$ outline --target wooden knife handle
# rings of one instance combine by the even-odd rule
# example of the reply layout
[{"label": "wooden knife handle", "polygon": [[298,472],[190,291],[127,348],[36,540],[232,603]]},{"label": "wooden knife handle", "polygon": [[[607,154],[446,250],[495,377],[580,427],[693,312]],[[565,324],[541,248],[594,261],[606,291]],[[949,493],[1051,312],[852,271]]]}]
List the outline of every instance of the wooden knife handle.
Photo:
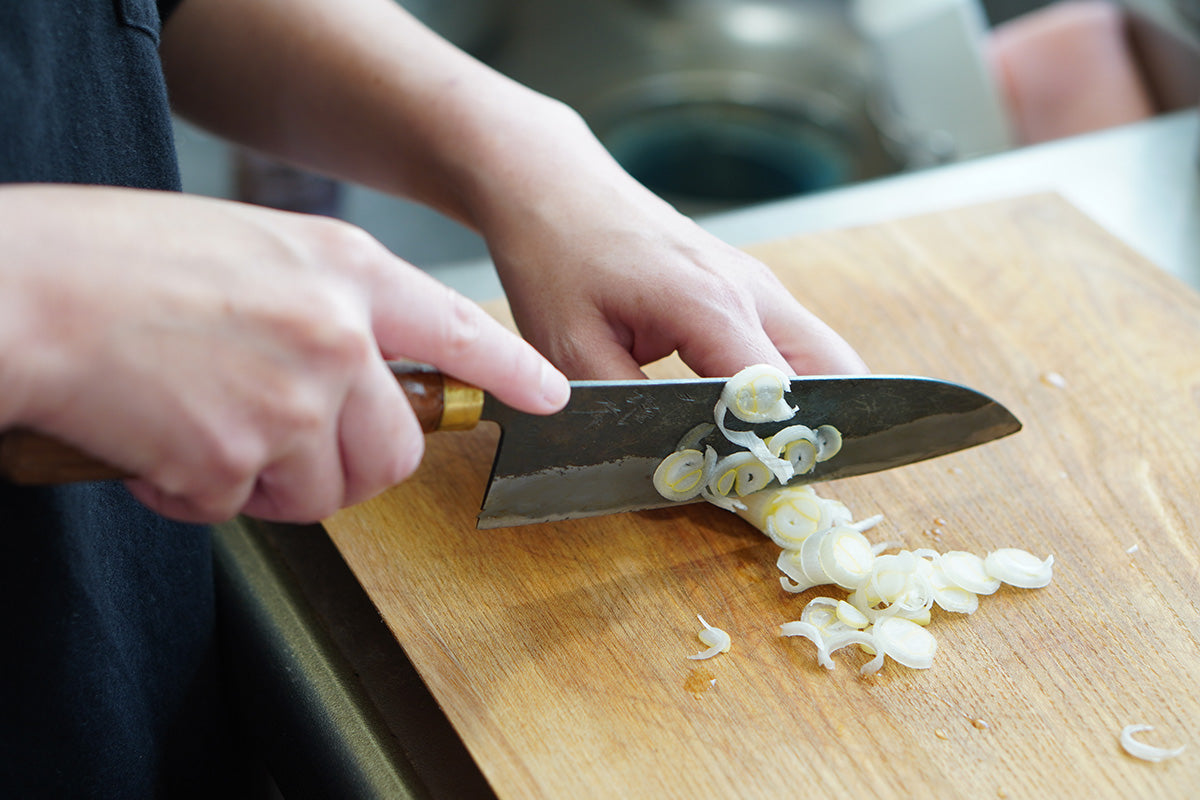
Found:
[{"label": "wooden knife handle", "polygon": [[[44,485],[127,478],[128,474],[54,438],[27,429],[14,429],[0,435],[0,477],[20,485]],[[484,394],[481,390],[445,375],[430,367],[409,362],[389,362],[390,366],[425,432],[472,429],[479,422],[482,412]]]}]

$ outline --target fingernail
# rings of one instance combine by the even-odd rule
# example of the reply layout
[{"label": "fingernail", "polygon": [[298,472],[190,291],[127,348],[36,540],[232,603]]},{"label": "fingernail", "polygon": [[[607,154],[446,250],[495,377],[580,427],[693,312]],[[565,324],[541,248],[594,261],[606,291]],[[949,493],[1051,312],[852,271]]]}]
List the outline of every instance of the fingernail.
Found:
[{"label": "fingernail", "polygon": [[540,387],[541,393],[547,405],[553,410],[560,410],[567,402],[570,395],[570,386],[566,377],[546,361],[542,361],[540,376]]}]

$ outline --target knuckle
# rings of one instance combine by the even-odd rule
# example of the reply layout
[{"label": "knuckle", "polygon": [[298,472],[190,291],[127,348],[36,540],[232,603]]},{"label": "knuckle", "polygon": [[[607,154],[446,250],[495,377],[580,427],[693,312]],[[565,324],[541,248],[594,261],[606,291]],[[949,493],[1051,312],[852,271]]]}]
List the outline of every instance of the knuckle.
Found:
[{"label": "knuckle", "polygon": [[362,228],[330,218],[322,218],[325,228],[321,235],[325,263],[336,265],[336,273],[357,283],[374,283],[384,271],[390,268],[395,258],[380,241]]},{"label": "knuckle", "polygon": [[752,295],[742,284],[722,276],[709,273],[694,284],[697,290],[692,297],[703,306],[703,314],[712,322],[731,324],[744,323],[747,318],[757,316],[756,304]]},{"label": "knuckle", "polygon": [[260,470],[263,460],[260,447],[254,446],[248,437],[227,433],[210,437],[210,442],[203,455],[204,480],[217,487],[237,487],[253,480]]},{"label": "knuckle", "polygon": [[377,239],[360,227],[331,217],[313,216],[309,221],[310,233],[328,263],[341,263],[354,267],[367,267],[375,263],[385,248]]},{"label": "knuckle", "polygon": [[445,288],[447,313],[442,317],[443,321],[439,338],[442,351],[448,359],[454,360],[471,356],[478,347],[483,334],[483,330],[480,310],[466,298],[453,290]]}]

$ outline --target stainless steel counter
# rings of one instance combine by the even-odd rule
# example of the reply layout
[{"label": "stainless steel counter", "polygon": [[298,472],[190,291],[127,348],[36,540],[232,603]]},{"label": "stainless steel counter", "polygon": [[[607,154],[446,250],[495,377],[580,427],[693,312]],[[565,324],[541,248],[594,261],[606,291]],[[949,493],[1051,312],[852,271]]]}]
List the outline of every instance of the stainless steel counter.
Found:
[{"label": "stainless steel counter", "polygon": [[[248,728],[256,737],[286,798],[315,797],[489,797],[491,790],[409,662],[320,526],[280,526],[241,520],[221,527],[216,534],[220,594],[229,668],[242,697]],[[1054,190],[1160,267],[1200,289],[1200,111],[1184,111],[1123,128],[704,219],[705,227],[739,246],[827,228],[850,226],[1021,194]],[[490,262],[478,261],[432,268],[439,277],[478,299],[491,299],[500,293]]]}]

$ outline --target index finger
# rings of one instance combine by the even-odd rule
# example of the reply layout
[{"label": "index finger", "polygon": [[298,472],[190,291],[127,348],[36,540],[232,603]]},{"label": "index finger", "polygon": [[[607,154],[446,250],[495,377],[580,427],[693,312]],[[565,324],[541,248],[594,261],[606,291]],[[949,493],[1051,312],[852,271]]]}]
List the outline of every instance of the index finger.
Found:
[{"label": "index finger", "polygon": [[566,404],[570,390],[567,378],[526,341],[506,328],[476,304],[419,269],[399,261],[379,282],[371,296],[374,334],[386,358],[404,357],[430,364],[458,379],[480,387],[513,408],[532,413],[554,413]]}]

